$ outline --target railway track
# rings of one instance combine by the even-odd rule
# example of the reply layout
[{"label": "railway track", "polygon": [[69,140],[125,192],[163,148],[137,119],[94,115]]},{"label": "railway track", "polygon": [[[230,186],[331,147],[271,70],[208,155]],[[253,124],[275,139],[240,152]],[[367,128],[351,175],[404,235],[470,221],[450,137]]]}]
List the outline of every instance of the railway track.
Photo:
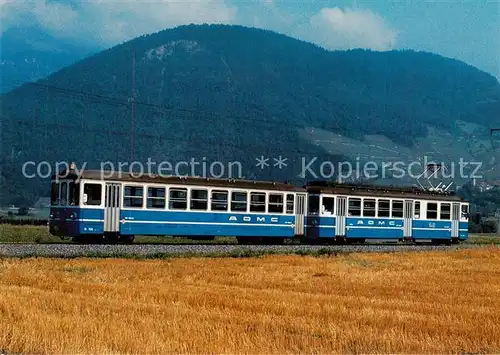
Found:
[{"label": "railway track", "polygon": [[396,245],[392,244],[334,245],[259,245],[203,244],[134,244],[130,245],[114,244],[0,244],[0,257],[133,257],[176,256],[194,255],[207,256],[249,256],[264,253],[295,254],[334,254],[368,252],[382,252],[427,251],[444,251],[480,247],[481,245],[463,243],[456,245],[424,245],[402,244]]}]

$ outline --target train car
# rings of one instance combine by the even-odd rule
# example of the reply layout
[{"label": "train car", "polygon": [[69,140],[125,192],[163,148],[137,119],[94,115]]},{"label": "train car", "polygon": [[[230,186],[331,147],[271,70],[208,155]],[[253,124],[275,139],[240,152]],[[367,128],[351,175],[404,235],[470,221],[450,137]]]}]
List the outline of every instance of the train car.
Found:
[{"label": "train car", "polygon": [[48,223],[50,234],[62,237],[70,237],[82,241],[115,241],[131,242],[136,235],[187,237],[194,239],[211,239],[217,236],[227,236],[236,237],[240,243],[281,243],[287,238],[302,237],[305,233],[305,215],[307,203],[307,196],[305,188],[285,183],[236,180],[211,179],[191,177],[177,177],[145,176],[137,178],[128,173],[99,171],[84,171],[79,173],[73,170],[52,176],[50,219]]},{"label": "train car", "polygon": [[338,243],[363,242],[370,240],[453,242],[465,241],[468,236],[469,204],[456,195],[415,189],[338,184],[316,182],[300,187],[285,183],[271,182],[180,177],[145,176],[137,178],[128,173],[99,171],[85,171],[78,173],[73,170],[53,176],[51,191],[51,205],[48,226],[51,234],[62,237],[70,237],[78,241],[99,242],[104,240],[115,242],[132,242],[135,235],[185,237],[193,239],[212,239],[216,236],[236,237],[241,244],[281,244],[287,239],[297,239],[309,243]]},{"label": "train car", "polygon": [[324,182],[310,183],[306,188],[308,193],[308,210],[306,220],[307,238],[311,240],[335,240],[339,242],[363,242],[370,240],[413,241],[411,242],[428,241],[435,243],[446,243],[463,241],[468,238],[469,204],[458,196],[451,193],[435,192],[412,188],[402,188],[336,184],[328,184]]}]

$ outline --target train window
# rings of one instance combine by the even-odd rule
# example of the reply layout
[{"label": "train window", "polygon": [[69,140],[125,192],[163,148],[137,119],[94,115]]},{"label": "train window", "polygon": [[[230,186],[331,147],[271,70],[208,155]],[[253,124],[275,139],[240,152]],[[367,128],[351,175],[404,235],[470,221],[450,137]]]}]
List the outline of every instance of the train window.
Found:
[{"label": "train window", "polygon": [[363,216],[366,217],[375,217],[376,215],[376,200],[374,199],[364,199],[363,204]]},{"label": "train window", "polygon": [[334,210],[335,198],[333,197],[322,197],[322,214],[332,215],[334,214]]},{"label": "train window", "polygon": [[125,186],[124,189],[123,206],[126,207],[140,208],[143,207],[143,202],[144,196],[143,198],[144,188],[141,186]]},{"label": "train window", "polygon": [[245,192],[232,192],[231,199],[231,211],[247,212],[247,193]]},{"label": "train window", "polygon": [[213,190],[211,194],[211,209],[217,211],[227,211],[228,207],[228,192],[226,191],[217,190]]},{"label": "train window", "polygon": [[59,184],[54,182],[52,182],[51,187],[51,205],[54,206],[59,204]]},{"label": "train window", "polygon": [[266,210],[266,197],[265,193],[251,193],[250,198],[250,212],[265,212]]},{"label": "train window", "polygon": [[438,213],[438,207],[437,203],[428,203],[427,206],[427,219],[437,219]]},{"label": "train window", "polygon": [[451,205],[448,203],[443,203],[441,204],[440,219],[445,220],[449,220],[451,216]]},{"label": "train window", "polygon": [[191,191],[190,206],[191,210],[207,210],[208,206],[208,192],[207,190],[199,189],[192,189]]},{"label": "train window", "polygon": [[349,198],[348,211],[348,215],[351,216],[361,216],[361,199],[357,198]]},{"label": "train window", "polygon": [[392,202],[392,217],[395,218],[403,218],[403,201],[395,200],[393,201]]},{"label": "train window", "polygon": [[309,209],[309,214],[319,214],[319,196],[315,195],[309,195],[308,203]]},{"label": "train window", "polygon": [[390,217],[390,201],[388,200],[378,200],[378,217]]},{"label": "train window", "polygon": [[149,187],[148,189],[147,208],[158,209],[164,209],[166,205],[166,188]]},{"label": "train window", "polygon": [[419,219],[420,217],[420,203],[419,201],[415,201],[414,213],[414,217],[415,219]]},{"label": "train window", "polygon": [[79,183],[71,182],[69,184],[69,205],[70,205],[74,206],[79,205],[80,189],[80,185]]},{"label": "train window", "polygon": [[286,214],[293,214],[294,212],[294,195],[292,194],[287,194],[286,207]]},{"label": "train window", "polygon": [[84,185],[84,190],[83,192],[86,197],[84,200],[85,205],[89,205],[96,206],[101,205],[102,199],[102,185],[98,184],[87,183],[85,184]]},{"label": "train window", "polygon": [[461,217],[464,219],[470,218],[469,217],[468,205],[464,204],[462,204],[461,207]]},{"label": "train window", "polygon": [[185,188],[173,188],[169,189],[169,209],[176,210],[183,210],[187,209],[187,189]]},{"label": "train window", "polygon": [[283,213],[284,203],[284,195],[282,194],[269,194],[269,203],[268,212],[271,213]]}]

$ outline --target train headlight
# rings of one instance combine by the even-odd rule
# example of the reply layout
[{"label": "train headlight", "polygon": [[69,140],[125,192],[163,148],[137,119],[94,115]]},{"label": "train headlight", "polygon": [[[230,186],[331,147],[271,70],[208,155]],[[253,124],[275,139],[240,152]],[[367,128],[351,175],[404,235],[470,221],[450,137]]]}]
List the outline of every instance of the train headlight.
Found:
[{"label": "train headlight", "polygon": [[76,220],[77,214],[76,213],[72,213],[70,216],[70,218],[74,220],[75,218]]}]

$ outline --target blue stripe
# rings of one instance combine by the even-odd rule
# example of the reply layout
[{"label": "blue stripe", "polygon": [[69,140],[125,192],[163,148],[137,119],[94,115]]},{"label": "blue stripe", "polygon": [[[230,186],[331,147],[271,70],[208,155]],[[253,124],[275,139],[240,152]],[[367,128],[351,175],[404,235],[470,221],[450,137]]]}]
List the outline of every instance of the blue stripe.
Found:
[{"label": "blue stripe", "polygon": [[413,230],[413,238],[418,239],[450,239],[451,237],[451,231],[449,231],[441,229],[437,229],[435,230]]},{"label": "blue stripe", "polygon": [[183,212],[161,211],[155,211],[137,210],[139,211],[122,210],[119,217],[122,219],[134,221],[143,221],[194,222],[221,223],[262,224],[293,224],[295,219],[295,215],[252,214],[224,213],[208,212]]},{"label": "blue stripe", "polygon": [[121,234],[142,235],[172,235],[179,236],[188,235],[204,236],[202,235],[215,236],[249,236],[290,237],[294,236],[294,228],[290,227],[279,227],[269,228],[269,226],[261,226],[247,225],[231,226],[204,224],[206,225],[195,225],[189,224],[185,225],[175,224],[137,224],[125,224],[121,229]]},{"label": "blue stripe", "polygon": [[[121,210],[119,219],[127,221],[120,224],[121,234],[150,235],[217,235],[240,236],[277,236],[290,237],[294,235],[295,216],[291,215],[248,214],[200,212],[191,211],[137,210]],[[354,238],[398,239],[403,237],[403,219],[346,217],[346,237]],[[86,221],[67,223],[67,231],[72,234],[103,234],[103,228],[104,210],[73,207],[53,207],[50,212],[57,212],[61,218],[67,218],[72,212],[77,214],[77,219]],[[413,220],[412,231],[412,237],[419,239],[451,238],[451,221]],[[333,238],[336,234],[336,217],[330,216],[305,216],[306,233],[308,237],[319,238]],[[462,241],[468,238],[468,222],[459,222],[459,237]],[[50,221],[50,225],[60,225],[60,221]]]},{"label": "blue stripe", "polygon": [[120,228],[122,234],[159,235],[217,235],[240,236],[294,236],[294,225],[295,217],[291,215],[241,214],[234,213],[188,212],[154,211],[141,211],[122,210],[120,219],[125,221]]},{"label": "blue stripe", "polygon": [[403,237],[403,229],[377,228],[354,228],[350,227],[350,228],[346,230],[346,237],[349,238],[386,239],[398,239]]},{"label": "blue stripe", "polygon": [[443,228],[452,228],[452,225],[451,221],[445,221],[425,220],[413,220],[413,228],[438,228],[436,229]]},{"label": "blue stripe", "polygon": [[375,218],[360,218],[346,217],[346,226],[367,226],[375,228],[398,227],[403,227],[403,220],[399,219]]}]

